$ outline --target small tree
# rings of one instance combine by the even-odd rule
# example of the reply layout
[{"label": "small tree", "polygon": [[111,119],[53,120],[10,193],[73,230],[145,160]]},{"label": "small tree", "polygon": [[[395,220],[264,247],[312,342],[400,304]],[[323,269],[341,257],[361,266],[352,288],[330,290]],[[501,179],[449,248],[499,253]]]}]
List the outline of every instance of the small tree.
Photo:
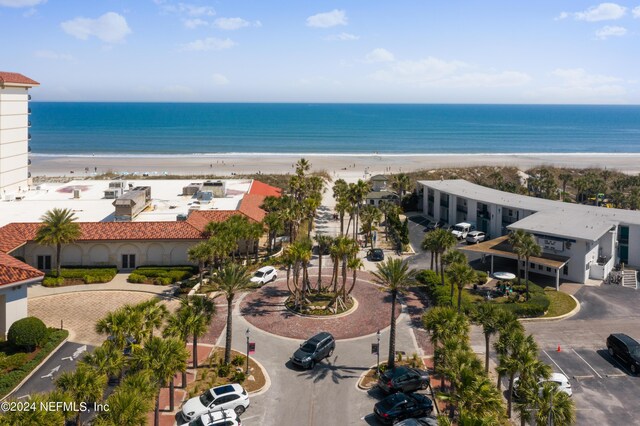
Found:
[{"label": "small tree", "polygon": [[13,346],[24,349],[31,352],[37,347],[41,345],[46,338],[48,333],[48,330],[44,323],[38,318],[34,317],[27,317],[14,322],[11,326],[8,332],[8,340]]}]

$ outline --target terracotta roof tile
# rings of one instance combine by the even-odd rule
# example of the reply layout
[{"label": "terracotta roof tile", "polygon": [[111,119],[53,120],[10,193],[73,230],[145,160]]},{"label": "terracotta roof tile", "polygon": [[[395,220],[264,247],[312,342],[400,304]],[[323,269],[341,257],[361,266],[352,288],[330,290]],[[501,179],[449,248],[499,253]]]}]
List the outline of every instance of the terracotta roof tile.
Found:
[{"label": "terracotta roof tile", "polygon": [[18,73],[8,72],[4,72],[0,71],[0,85],[10,84],[9,85],[15,84],[19,85],[34,86],[39,85],[39,83],[23,75]]},{"label": "terracotta roof tile", "polygon": [[223,222],[233,215],[242,214],[242,213],[236,210],[195,210],[189,213],[186,223],[203,233],[207,225],[211,222]]},{"label": "terracotta roof tile", "polygon": [[36,278],[43,277],[44,273],[30,266],[7,254],[0,253],[0,286]]},{"label": "terracotta roof tile", "polygon": [[257,180],[253,180],[250,188],[248,194],[268,196],[274,196],[279,197],[281,194],[281,189],[267,184]]},{"label": "terracotta roof tile", "polygon": [[260,208],[264,201],[267,195],[253,194],[249,193],[244,196],[240,203],[238,210],[243,213],[248,217],[253,220],[257,222],[261,222],[266,215],[266,211]]}]

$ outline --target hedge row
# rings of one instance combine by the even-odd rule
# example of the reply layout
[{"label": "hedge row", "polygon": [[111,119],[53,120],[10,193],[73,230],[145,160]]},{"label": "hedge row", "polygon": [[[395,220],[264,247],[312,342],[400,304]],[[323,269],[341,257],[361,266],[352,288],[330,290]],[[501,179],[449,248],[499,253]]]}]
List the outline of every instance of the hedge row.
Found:
[{"label": "hedge row", "polygon": [[142,267],[137,269],[128,277],[128,281],[132,283],[141,283],[152,282],[157,285],[166,285],[185,280],[197,273],[197,268],[190,266],[181,266],[177,267]]},{"label": "hedge row", "polygon": [[0,375],[0,398],[4,397],[9,392],[23,380],[32,370],[38,366],[43,359],[49,355],[68,335],[68,331],[53,328],[49,328],[47,339],[35,357],[21,366],[7,373]]},{"label": "hedge row", "polygon": [[43,286],[48,287],[56,287],[64,284],[65,279],[81,279],[85,284],[102,283],[111,282],[117,273],[117,268],[113,267],[98,267],[94,268],[78,267],[66,267],[61,269],[61,272],[59,277],[52,273],[46,275],[43,281]]}]

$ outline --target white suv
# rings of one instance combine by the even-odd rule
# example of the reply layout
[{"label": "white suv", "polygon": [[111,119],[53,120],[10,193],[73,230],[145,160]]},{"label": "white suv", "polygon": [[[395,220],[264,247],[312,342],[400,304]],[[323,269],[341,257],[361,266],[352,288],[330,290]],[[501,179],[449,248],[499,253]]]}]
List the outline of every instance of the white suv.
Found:
[{"label": "white suv", "polygon": [[250,280],[251,282],[256,284],[263,285],[269,282],[274,281],[277,277],[277,270],[272,266],[265,266],[256,271],[254,275]]},{"label": "white suv", "polygon": [[222,385],[208,390],[198,397],[191,398],[184,403],[179,414],[181,423],[188,423],[195,419],[202,414],[215,410],[233,410],[239,416],[249,407],[250,403],[248,395],[246,391],[241,385],[234,383],[235,384]]},{"label": "white suv", "polygon": [[188,423],[181,425],[182,426],[241,426],[241,421],[237,414],[232,410],[225,410],[210,411],[204,414]]}]

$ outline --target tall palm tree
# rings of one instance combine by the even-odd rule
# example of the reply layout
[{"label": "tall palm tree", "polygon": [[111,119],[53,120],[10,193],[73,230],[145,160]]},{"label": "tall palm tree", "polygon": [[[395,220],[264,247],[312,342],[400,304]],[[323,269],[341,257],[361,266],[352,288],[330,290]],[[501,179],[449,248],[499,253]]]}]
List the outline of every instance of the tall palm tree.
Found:
[{"label": "tall palm tree", "polygon": [[158,426],[159,422],[159,403],[160,389],[170,383],[170,409],[172,412],[174,408],[173,393],[173,380],[176,373],[185,370],[187,366],[188,352],[180,340],[173,338],[164,339],[159,337],[153,337],[146,343],[142,349],[133,353],[131,362],[134,370],[150,370],[156,386],[156,398],[155,407],[154,426]]},{"label": "tall palm tree", "polygon": [[214,282],[217,284],[218,290],[224,294],[227,302],[227,320],[225,350],[224,363],[229,364],[231,360],[232,328],[233,304],[234,299],[237,293],[247,288],[250,283],[250,275],[246,267],[235,264],[229,264],[214,278]]},{"label": "tall palm tree", "polygon": [[[442,258],[446,252],[456,246],[457,240],[455,236],[450,232],[446,230],[442,229],[438,229],[432,232],[434,233],[436,251],[437,255],[440,260],[439,264],[440,268],[441,283],[444,287],[445,284],[444,265]],[[451,284],[451,293],[453,296],[453,284]]]},{"label": "tall palm tree", "polygon": [[399,173],[393,177],[394,179],[392,183],[392,187],[398,192],[400,202],[403,199],[405,194],[408,189],[410,184],[410,180],[408,175],[404,173]]},{"label": "tall palm tree", "polygon": [[208,330],[208,328],[215,313],[215,305],[208,297],[193,296],[190,298],[182,299],[180,309],[187,310],[188,314],[186,317],[190,319],[187,323],[190,328],[190,332],[193,338],[192,354],[193,358],[193,368],[198,368],[197,342],[199,337],[202,337]]},{"label": "tall palm tree", "polygon": [[501,321],[500,310],[495,304],[483,303],[477,306],[472,316],[472,321],[482,327],[485,340],[485,373],[488,373],[489,369],[490,345],[490,338],[499,331],[500,321]]},{"label": "tall palm tree", "polygon": [[576,411],[575,404],[567,394],[559,390],[556,385],[549,383],[545,383],[542,388],[542,392],[539,394],[538,403],[538,410],[536,414],[536,424],[539,426],[546,426],[547,424],[564,425],[570,426],[576,423]]},{"label": "tall palm tree", "polygon": [[328,251],[333,243],[334,239],[330,236],[323,234],[317,234],[314,238],[318,245],[318,278],[317,282],[318,292],[322,292],[322,262],[324,253]]},{"label": "tall palm tree", "polygon": [[[502,397],[499,392],[488,377],[470,369],[466,369],[461,376],[458,393],[459,393],[459,407],[460,417],[464,414],[478,418],[483,418],[495,416],[504,412],[503,402]],[[491,424],[499,424],[497,421]]]},{"label": "tall palm tree", "polygon": [[360,214],[361,222],[362,220],[361,228],[363,233],[365,234],[371,245],[371,248],[373,248],[373,240],[372,236],[374,230],[376,230],[375,224],[382,219],[382,212],[376,207],[372,205],[364,205]]},{"label": "tall palm tree", "polygon": [[[447,275],[451,284],[456,286],[458,291],[457,304],[458,313],[461,309],[462,291],[466,285],[472,282],[476,279],[476,273],[470,266],[465,263],[453,263],[447,270]],[[451,296],[451,303],[453,306],[453,293]]]},{"label": "tall palm tree", "polygon": [[284,231],[284,224],[281,215],[277,212],[268,212],[264,218],[263,223],[267,228],[268,232],[268,236],[267,249],[269,254],[271,254],[273,250],[275,240],[278,234]]},{"label": "tall palm tree", "polygon": [[169,312],[165,304],[161,303],[160,299],[154,298],[137,305],[142,314],[143,328],[145,339],[153,337],[154,333],[154,329],[161,327],[169,313]]},{"label": "tall palm tree", "polygon": [[126,362],[122,350],[118,348],[110,341],[105,341],[101,346],[96,348],[92,353],[88,353],[83,359],[81,363],[94,368],[99,374],[105,374],[110,379],[120,378]]},{"label": "tall palm tree", "polygon": [[106,335],[120,351],[124,351],[127,346],[131,344],[130,340],[133,336],[137,343],[141,343],[142,328],[143,330],[142,313],[135,309],[131,306],[127,305],[111,312],[96,322],[95,331],[99,334]]},{"label": "tall palm tree", "polygon": [[[494,343],[494,348],[499,358],[502,356],[507,356],[513,343],[520,335],[524,334],[524,328],[515,314],[509,311],[501,310],[498,315],[499,319],[498,326],[499,336],[498,340]],[[501,389],[503,373],[500,369],[497,369],[498,376],[497,381],[497,388]]]},{"label": "tall palm tree", "polygon": [[532,408],[535,408],[538,397],[540,380],[547,379],[550,377],[552,372],[551,367],[539,360],[536,353],[530,351],[523,354],[521,361],[521,367],[518,385],[518,391],[519,401],[516,405],[516,408],[520,414],[521,425],[525,426]]},{"label": "tall palm tree", "polygon": [[416,271],[409,268],[408,263],[400,259],[389,258],[385,261],[377,265],[377,271],[373,272],[375,282],[383,287],[384,290],[390,293],[391,297],[391,315],[390,328],[389,347],[388,368],[394,369],[395,365],[395,352],[396,324],[395,309],[398,295],[404,292],[415,280]]},{"label": "tall palm tree", "polygon": [[532,234],[527,233],[522,240],[518,249],[518,254],[525,259],[525,274],[526,294],[526,298],[527,302],[530,298],[529,289],[529,262],[530,258],[536,256],[540,256],[542,252],[541,248],[536,241]]},{"label": "tall palm tree", "polygon": [[[56,388],[66,393],[71,397],[72,401],[81,402],[97,402],[102,400],[104,391],[107,384],[107,378],[106,374],[99,373],[92,368],[81,364],[75,371],[62,373],[55,382]],[[81,425],[81,412],[79,409],[75,419],[76,425]]]},{"label": "tall palm tree", "polygon": [[508,241],[511,246],[513,251],[517,256],[517,282],[519,286],[521,283],[521,269],[522,257],[521,253],[520,248],[524,239],[527,234],[525,230],[518,229],[510,232],[508,236]]},{"label": "tall palm tree", "polygon": [[187,254],[190,261],[198,263],[199,271],[199,281],[200,285],[202,285],[206,262],[212,258],[212,248],[210,244],[206,242],[201,242],[189,248]]},{"label": "tall palm tree", "polygon": [[55,246],[56,252],[56,268],[57,276],[60,276],[61,270],[61,249],[63,244],[71,243],[76,240],[81,236],[81,231],[79,225],[75,223],[76,217],[70,209],[53,208],[45,213],[40,219],[44,223],[38,228],[35,240],[39,245],[50,245]]},{"label": "tall palm tree", "polygon": [[441,260],[445,268],[452,265],[457,264],[466,264],[467,260],[466,256],[461,251],[453,249],[455,250],[450,250],[443,255]]},{"label": "tall palm tree", "polygon": [[147,398],[139,393],[138,389],[124,389],[118,388],[106,399],[106,404],[110,409],[102,411],[93,422],[92,425],[97,426],[117,426],[121,425],[136,426],[145,426],[147,423],[147,414],[153,406],[152,399]]},{"label": "tall palm tree", "polygon": [[[195,328],[201,327],[202,319],[192,313],[191,309],[182,308],[177,310],[174,314],[169,316],[167,320],[167,325],[163,333],[163,337],[175,337],[182,341],[186,344],[191,336]],[[186,389],[187,381],[186,370],[182,372],[182,387]]]},{"label": "tall palm tree", "polygon": [[431,256],[431,260],[430,269],[434,271],[434,262],[437,252],[438,247],[436,238],[437,234],[433,232],[428,232],[424,237],[422,243],[422,249],[429,251]]}]

